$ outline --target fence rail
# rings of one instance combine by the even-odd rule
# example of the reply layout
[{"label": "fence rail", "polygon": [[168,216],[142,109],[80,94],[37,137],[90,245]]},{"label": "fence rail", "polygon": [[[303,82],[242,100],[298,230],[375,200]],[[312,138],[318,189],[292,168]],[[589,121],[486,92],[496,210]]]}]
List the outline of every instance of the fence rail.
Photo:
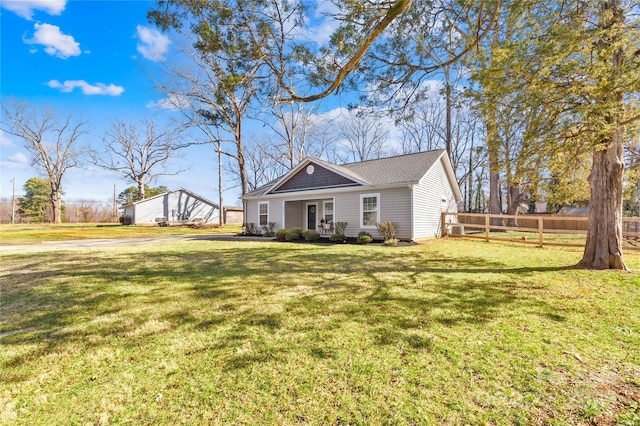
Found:
[{"label": "fence rail", "polygon": [[[504,215],[472,213],[453,213],[443,212],[441,220],[442,227],[440,235],[452,237],[481,239],[487,241],[505,241],[505,238],[496,238],[496,232],[517,232],[527,234],[535,234],[535,239],[529,239],[525,236],[515,239],[507,239],[511,241],[516,241],[529,244],[535,244],[540,247],[547,245],[574,246],[579,247],[584,246],[584,242],[580,243],[565,241],[555,237],[562,234],[570,236],[575,235],[586,235],[588,228],[588,216],[542,215]],[[623,249],[640,250],[640,245],[632,245],[640,241],[640,218],[623,218],[623,237],[625,241]],[[552,234],[552,238],[548,235],[545,240],[545,234]]]}]

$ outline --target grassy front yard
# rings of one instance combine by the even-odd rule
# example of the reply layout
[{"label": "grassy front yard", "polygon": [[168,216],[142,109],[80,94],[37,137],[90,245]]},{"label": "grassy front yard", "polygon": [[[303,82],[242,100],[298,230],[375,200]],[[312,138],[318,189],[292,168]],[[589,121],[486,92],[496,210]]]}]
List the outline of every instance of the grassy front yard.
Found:
[{"label": "grassy front yard", "polygon": [[[337,245],[323,246],[287,243],[194,241],[36,253],[0,254],[0,332],[27,330],[0,338],[0,424],[551,424],[640,424],[640,275],[575,269],[581,250],[437,239],[423,245],[404,247]],[[640,255],[628,254],[627,264],[640,271]]]},{"label": "grassy front yard", "polygon": [[64,224],[60,225],[44,224],[34,224],[30,225],[14,224],[8,225],[0,225],[0,245],[12,245],[35,244],[43,242],[91,239],[143,238],[152,237],[166,237],[182,235],[222,234],[237,233],[242,230],[241,225],[227,225],[221,228],[210,226],[199,228],[182,227],[174,226],[170,227],[148,226],[124,226],[117,224]]}]

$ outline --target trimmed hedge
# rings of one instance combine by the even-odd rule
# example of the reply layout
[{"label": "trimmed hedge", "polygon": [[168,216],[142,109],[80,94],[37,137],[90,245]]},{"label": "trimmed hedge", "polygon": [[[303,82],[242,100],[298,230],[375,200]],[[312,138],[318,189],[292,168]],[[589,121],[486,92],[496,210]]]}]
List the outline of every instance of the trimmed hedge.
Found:
[{"label": "trimmed hedge", "polygon": [[298,240],[300,239],[300,235],[298,233],[294,232],[288,232],[285,237],[286,241],[293,241]]},{"label": "trimmed hedge", "polygon": [[309,242],[316,241],[320,238],[320,234],[318,232],[314,231],[310,231],[305,237],[305,240]]}]

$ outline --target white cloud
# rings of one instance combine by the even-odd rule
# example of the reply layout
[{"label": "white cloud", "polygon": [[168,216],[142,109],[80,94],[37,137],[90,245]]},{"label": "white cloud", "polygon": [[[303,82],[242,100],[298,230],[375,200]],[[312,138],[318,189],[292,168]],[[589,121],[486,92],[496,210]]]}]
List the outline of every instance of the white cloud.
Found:
[{"label": "white cloud", "polygon": [[34,26],[35,31],[32,39],[24,39],[25,43],[32,44],[37,44],[45,46],[45,52],[50,55],[65,59],[71,56],[79,56],[81,53],[79,43],[74,40],[73,36],[61,33],[60,27],[48,24],[40,24],[36,23]]},{"label": "white cloud", "polygon": [[170,41],[168,37],[162,34],[157,30],[153,28],[145,27],[138,25],[137,28],[137,35],[140,40],[137,46],[137,50],[146,58],[153,61],[163,61],[167,52]]},{"label": "white cloud", "polygon": [[29,163],[29,160],[23,153],[19,152],[17,153],[12,155],[7,158],[12,162],[24,165]]},{"label": "white cloud", "polygon": [[6,161],[0,162],[0,166],[4,169],[19,170],[25,170],[30,168],[30,162],[28,157],[20,152],[18,152],[8,157]]},{"label": "white cloud", "polygon": [[0,146],[4,147],[8,147],[13,146],[13,143],[11,139],[0,129]]},{"label": "white cloud", "polygon": [[60,15],[66,6],[66,0],[5,0],[0,3],[1,7],[11,11],[28,20],[32,20],[33,16],[35,10],[40,10],[45,12],[50,15]]},{"label": "white cloud", "polygon": [[99,95],[118,96],[124,92],[124,88],[113,84],[107,85],[102,83],[90,84],[83,80],[67,80],[62,83],[57,80],[50,80],[47,84],[50,88],[57,89],[64,93],[70,93],[76,88],[80,88],[85,95]]},{"label": "white cloud", "polygon": [[155,109],[176,110],[190,106],[190,101],[186,97],[174,95],[168,97],[157,101],[151,101],[146,104],[146,107],[150,109]]},{"label": "white cloud", "polygon": [[309,14],[306,18],[307,23],[305,30],[297,31],[297,35],[303,39],[310,41],[320,46],[325,46],[329,42],[332,35],[340,25],[340,21],[331,17],[340,13],[339,7],[331,1],[321,0],[316,3],[316,8],[311,10]]}]

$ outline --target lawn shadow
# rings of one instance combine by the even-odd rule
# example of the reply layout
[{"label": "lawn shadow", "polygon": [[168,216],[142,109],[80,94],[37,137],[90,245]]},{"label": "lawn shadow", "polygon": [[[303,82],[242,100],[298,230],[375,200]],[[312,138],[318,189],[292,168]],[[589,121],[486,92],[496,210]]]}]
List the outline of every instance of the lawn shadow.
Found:
[{"label": "lawn shadow", "polygon": [[[10,367],[63,349],[67,345],[81,345],[88,350],[114,339],[150,339],[178,330],[193,332],[214,332],[225,327],[229,331],[215,344],[219,347],[239,347],[259,336],[282,332],[301,333],[322,326],[328,332],[339,329],[341,321],[355,321],[376,332],[381,345],[401,341],[414,348],[428,349],[432,343],[414,331],[435,323],[452,327],[462,323],[484,324],[504,312],[510,304],[525,301],[551,321],[564,320],[537,293],[538,289],[527,284],[526,278],[534,274],[570,270],[574,266],[512,266],[478,257],[445,255],[414,247],[405,249],[279,244],[228,245],[193,242],[197,249],[171,253],[151,251],[106,258],[98,251],[51,253],[40,253],[38,261],[18,261],[2,270],[4,312],[0,330],[37,327],[35,331],[3,338],[8,344],[35,344],[35,350],[9,360],[5,366]],[[273,360],[274,353],[260,352],[234,355],[229,361],[229,367],[242,368],[253,362]],[[331,358],[331,349],[310,348],[311,357]],[[201,250],[202,244],[211,244],[208,251]],[[331,317],[330,324],[322,323],[327,316]],[[147,326],[152,320],[157,327]]]}]

